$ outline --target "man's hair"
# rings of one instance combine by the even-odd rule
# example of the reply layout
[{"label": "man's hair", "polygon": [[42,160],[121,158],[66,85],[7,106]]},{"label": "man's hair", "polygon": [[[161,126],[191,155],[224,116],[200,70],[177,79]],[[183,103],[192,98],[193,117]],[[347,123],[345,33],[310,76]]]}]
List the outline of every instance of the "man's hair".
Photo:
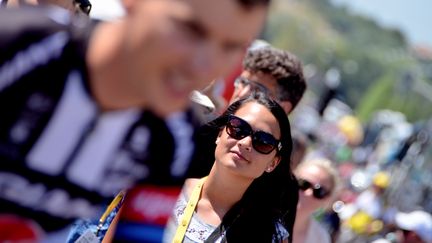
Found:
[{"label": "man's hair", "polygon": [[274,48],[270,46],[265,46],[255,49],[251,49],[247,52],[243,62],[243,69],[253,73],[261,72],[272,76],[277,80],[278,86],[276,95],[278,100],[283,101],[289,101],[294,109],[302,97],[306,89],[306,84],[303,73],[303,69],[301,61],[293,54],[287,51]]},{"label": "man's hair", "polygon": [[271,0],[237,0],[243,7],[249,9],[253,7],[260,6],[268,6],[270,4]]}]

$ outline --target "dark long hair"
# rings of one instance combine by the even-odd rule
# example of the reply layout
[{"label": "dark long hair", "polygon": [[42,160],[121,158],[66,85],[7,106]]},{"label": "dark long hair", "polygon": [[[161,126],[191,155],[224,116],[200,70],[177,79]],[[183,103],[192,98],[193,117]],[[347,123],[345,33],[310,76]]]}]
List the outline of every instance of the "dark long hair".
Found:
[{"label": "dark long hair", "polygon": [[229,115],[233,114],[246,103],[255,102],[265,106],[274,116],[278,120],[281,135],[280,140],[283,148],[277,153],[281,158],[279,165],[270,173],[266,173],[254,180],[245,193],[240,201],[227,212],[222,221],[221,227],[227,230],[226,237],[228,242],[271,242],[275,231],[275,223],[278,219],[286,227],[290,234],[291,239],[296,210],[298,199],[298,192],[297,183],[291,171],[290,164],[290,159],[292,148],[292,141],[289,121],[283,109],[274,101],[259,93],[255,93],[246,98],[237,101],[230,105],[222,115],[206,125],[204,131],[211,134],[211,140],[225,125]]}]

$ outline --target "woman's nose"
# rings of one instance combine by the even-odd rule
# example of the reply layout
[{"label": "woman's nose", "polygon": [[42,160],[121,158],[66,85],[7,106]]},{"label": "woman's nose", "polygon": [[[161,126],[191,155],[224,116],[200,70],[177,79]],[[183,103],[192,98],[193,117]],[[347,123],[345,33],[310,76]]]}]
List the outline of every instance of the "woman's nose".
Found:
[{"label": "woman's nose", "polygon": [[239,146],[247,150],[247,151],[251,151],[252,149],[252,140],[251,136],[247,136],[238,141]]}]

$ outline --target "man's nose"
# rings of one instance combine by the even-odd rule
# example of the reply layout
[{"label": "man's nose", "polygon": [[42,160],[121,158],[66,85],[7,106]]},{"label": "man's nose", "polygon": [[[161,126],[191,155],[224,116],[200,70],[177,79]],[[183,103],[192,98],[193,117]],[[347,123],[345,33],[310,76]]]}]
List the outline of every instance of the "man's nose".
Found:
[{"label": "man's nose", "polygon": [[243,98],[247,96],[251,93],[251,86],[249,85],[243,85],[245,84],[241,85],[242,86],[238,88],[241,89],[239,93],[239,99]]},{"label": "man's nose", "polygon": [[191,64],[191,70],[194,74],[196,80],[200,82],[201,85],[205,86],[210,83],[214,79],[223,77],[226,73],[223,73],[224,67],[224,63],[223,56],[216,44],[210,43],[202,43],[196,48],[192,57]]}]

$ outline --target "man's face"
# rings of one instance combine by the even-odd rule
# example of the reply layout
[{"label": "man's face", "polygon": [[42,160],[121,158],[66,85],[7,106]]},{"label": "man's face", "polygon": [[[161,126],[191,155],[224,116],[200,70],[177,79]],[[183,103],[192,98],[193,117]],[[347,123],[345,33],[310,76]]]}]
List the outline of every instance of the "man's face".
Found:
[{"label": "man's face", "polygon": [[160,115],[164,115],[184,109],[189,103],[189,95],[192,90],[204,88],[211,80],[225,76],[241,59],[245,49],[258,34],[266,18],[267,8],[262,6],[258,6],[251,9],[245,9],[234,0],[124,0],[128,13],[127,20],[129,29],[127,34],[125,46],[127,50],[128,71],[123,82],[127,82],[132,86],[131,95],[141,97],[145,105]]},{"label": "man's face", "polygon": [[234,102],[249,95],[251,92],[255,91],[262,92],[270,96],[271,98],[276,100],[281,105],[287,115],[292,111],[292,104],[288,101],[282,101],[278,100],[277,94],[277,90],[278,86],[277,81],[272,75],[261,72],[252,72],[244,70],[236,81],[235,86],[234,92],[231,98],[230,103]]}]

